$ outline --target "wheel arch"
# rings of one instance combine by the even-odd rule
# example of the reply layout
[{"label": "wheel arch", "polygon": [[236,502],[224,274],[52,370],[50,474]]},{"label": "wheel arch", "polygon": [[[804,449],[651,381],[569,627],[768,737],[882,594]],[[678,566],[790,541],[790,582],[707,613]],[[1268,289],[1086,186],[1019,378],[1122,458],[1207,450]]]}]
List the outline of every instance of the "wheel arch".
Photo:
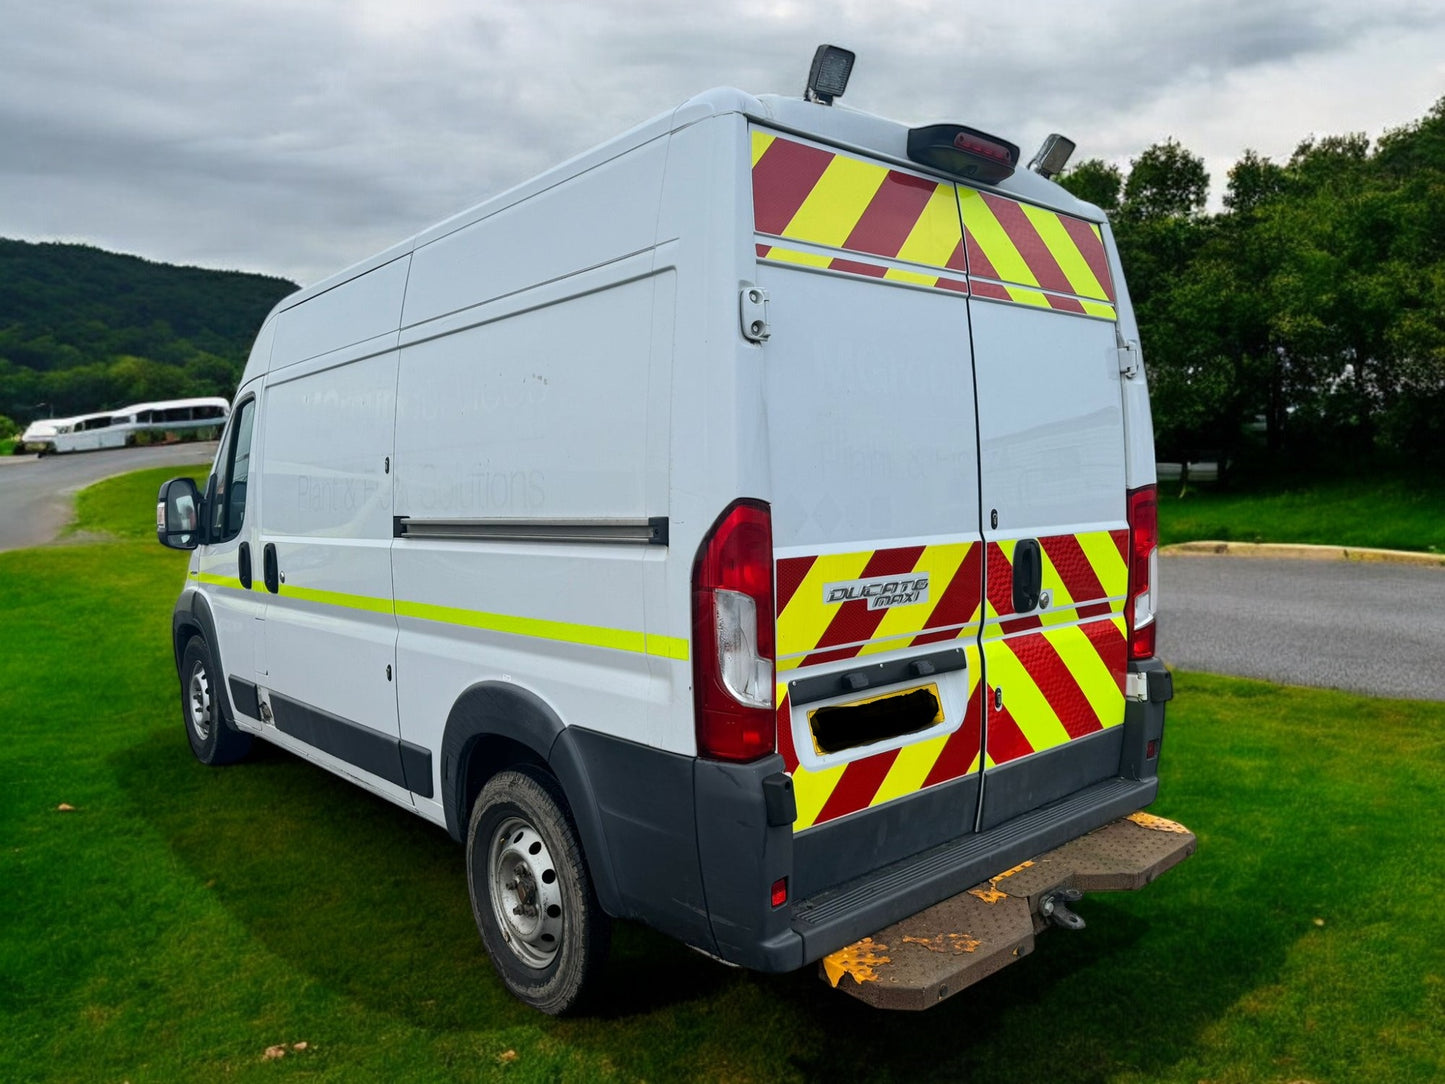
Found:
[{"label": "wheel arch", "polygon": [[449,713],[442,740],[440,774],[441,795],[447,830],[458,841],[464,841],[472,805],[487,780],[500,771],[525,765],[549,773],[559,785],[576,829],[600,905],[610,914],[618,914],[619,897],[595,792],[583,761],[568,738],[566,726],[548,703],[531,691],[510,683],[487,681],[470,687],[457,699]]},{"label": "wheel arch", "polygon": [[173,611],[173,651],[176,669],[179,676],[183,652],[192,636],[201,635],[207,644],[217,673],[215,685],[224,691],[218,700],[227,723],[234,727],[236,718],[232,709],[229,685],[210,607],[205,595],[195,587],[188,585],[183,591]]}]

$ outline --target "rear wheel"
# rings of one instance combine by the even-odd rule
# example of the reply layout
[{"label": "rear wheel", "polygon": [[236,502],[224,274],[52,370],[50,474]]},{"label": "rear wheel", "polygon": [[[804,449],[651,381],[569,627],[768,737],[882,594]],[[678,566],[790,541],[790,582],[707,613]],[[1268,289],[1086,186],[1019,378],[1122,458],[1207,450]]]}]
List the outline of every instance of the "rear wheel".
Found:
[{"label": "rear wheel", "polygon": [[603,968],[610,943],[610,920],[598,905],[566,804],[554,780],[537,771],[511,770],[499,773],[486,784],[473,809],[468,831],[467,866],[473,914],[489,955],[504,984],[516,997],[553,1016],[569,1012],[583,1000]]},{"label": "rear wheel", "polygon": [[183,653],[180,670],[182,712],[190,745],[197,759],[206,765],[217,766],[238,762],[250,751],[252,737],[235,729],[226,720],[218,699],[221,693],[217,685],[219,674],[214,666],[209,646],[201,635],[196,635],[189,640]]}]

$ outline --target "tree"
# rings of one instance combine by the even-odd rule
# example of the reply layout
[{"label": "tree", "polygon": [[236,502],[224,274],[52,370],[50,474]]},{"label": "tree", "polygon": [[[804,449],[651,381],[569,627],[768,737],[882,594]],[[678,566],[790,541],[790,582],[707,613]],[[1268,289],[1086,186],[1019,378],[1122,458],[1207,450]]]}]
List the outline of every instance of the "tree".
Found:
[{"label": "tree", "polygon": [[1225,208],[1237,214],[1250,214],[1262,204],[1279,196],[1285,189],[1286,178],[1284,169],[1250,149],[1246,149],[1242,157],[1228,172],[1228,184],[1223,199]]},{"label": "tree", "polygon": [[1098,158],[1092,158],[1081,162],[1058,177],[1058,183],[1077,197],[1099,207],[1111,216],[1118,210],[1123,183],[1123,177],[1119,168]]},{"label": "tree", "polygon": [[1177,217],[1186,218],[1196,216],[1203,210],[1208,193],[1209,177],[1202,158],[1191,153],[1175,140],[1171,138],[1146,149],[1137,159],[1131,160],[1130,169],[1124,188],[1122,212],[1127,220],[1148,221]]}]

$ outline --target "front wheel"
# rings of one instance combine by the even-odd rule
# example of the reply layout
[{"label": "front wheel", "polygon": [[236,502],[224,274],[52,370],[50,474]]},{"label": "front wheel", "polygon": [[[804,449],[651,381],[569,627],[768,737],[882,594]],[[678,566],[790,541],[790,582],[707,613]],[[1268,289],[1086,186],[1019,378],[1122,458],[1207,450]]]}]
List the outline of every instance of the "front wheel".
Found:
[{"label": "front wheel", "polygon": [[249,752],[252,740],[251,736],[235,729],[226,721],[218,697],[223,694],[217,686],[220,677],[213,663],[210,648],[202,636],[196,635],[189,640],[183,653],[180,670],[182,712],[189,741],[194,754],[201,763],[213,766],[225,765],[241,760]]},{"label": "front wheel", "polygon": [[603,968],[610,943],[610,920],[598,904],[566,804],[555,781],[539,772],[511,770],[499,773],[484,786],[470,817],[467,845],[467,865],[472,911],[490,958],[507,988],[518,998],[552,1016],[566,1013],[581,1003]]}]

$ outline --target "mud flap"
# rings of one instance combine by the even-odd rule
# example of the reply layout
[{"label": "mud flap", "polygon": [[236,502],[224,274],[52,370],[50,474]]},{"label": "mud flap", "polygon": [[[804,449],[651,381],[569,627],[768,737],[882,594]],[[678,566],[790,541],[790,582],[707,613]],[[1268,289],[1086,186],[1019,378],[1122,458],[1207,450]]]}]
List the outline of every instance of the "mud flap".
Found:
[{"label": "mud flap", "polygon": [[828,983],[877,1008],[921,1010],[936,1004],[1033,951],[1035,935],[1050,922],[1041,912],[1041,903],[1063,888],[1084,892],[1137,890],[1194,853],[1197,838],[1182,825],[1138,811],[1000,874],[983,883],[833,953],[820,961],[819,974]]}]

